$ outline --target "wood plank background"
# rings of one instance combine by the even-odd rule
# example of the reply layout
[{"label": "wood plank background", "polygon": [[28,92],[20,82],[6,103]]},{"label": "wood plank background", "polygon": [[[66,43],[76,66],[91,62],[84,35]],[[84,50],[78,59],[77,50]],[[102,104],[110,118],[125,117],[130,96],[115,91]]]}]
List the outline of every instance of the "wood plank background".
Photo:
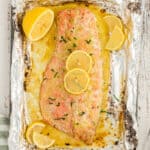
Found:
[{"label": "wood plank background", "polygon": [[141,0],[141,8],[143,9],[142,13],[143,21],[143,30],[141,48],[141,54],[139,70],[138,83],[138,98],[137,100],[138,110],[137,114],[138,118],[138,131],[139,143],[138,150],[150,150],[150,0]]}]

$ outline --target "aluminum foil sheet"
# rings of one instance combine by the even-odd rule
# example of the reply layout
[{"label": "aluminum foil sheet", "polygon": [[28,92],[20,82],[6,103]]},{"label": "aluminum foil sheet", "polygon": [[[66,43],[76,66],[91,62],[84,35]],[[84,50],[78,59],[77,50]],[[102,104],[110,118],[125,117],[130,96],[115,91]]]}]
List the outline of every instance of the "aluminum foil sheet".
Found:
[{"label": "aluminum foil sheet", "polygon": [[[115,96],[123,101],[116,101],[113,105],[119,109],[120,105],[124,110],[125,122],[124,120],[125,131],[123,141],[117,145],[112,146],[104,148],[96,148],[92,147],[92,149],[117,150],[135,150],[137,146],[138,142],[137,133],[137,109],[136,105],[137,101],[137,79],[138,75],[141,46],[140,44],[142,39],[141,35],[142,31],[142,18],[140,6],[140,3],[134,1],[130,2],[127,0],[118,0],[114,1],[100,0],[84,0],[87,2],[96,4],[110,12],[121,16],[130,31],[130,38],[131,42],[127,41],[124,47],[120,52],[111,52],[111,78],[110,99],[113,100]],[[27,3],[32,5],[32,1],[16,0],[12,0],[12,10],[13,24],[14,30],[12,31],[14,34],[12,56],[11,81],[11,101],[12,105],[11,118],[11,122],[9,140],[9,150],[25,150],[34,149],[34,147],[28,145],[24,138],[24,131],[26,127],[26,121],[27,121],[25,108],[26,104],[23,84],[24,80],[24,71],[25,65],[23,49],[23,37],[21,33],[19,15],[24,13],[24,8]],[[43,5],[57,5],[64,2],[73,2],[73,0],[46,0],[39,2]],[[76,149],[82,149],[86,150],[91,148],[73,148]],[[30,49],[30,47],[27,48]]]}]

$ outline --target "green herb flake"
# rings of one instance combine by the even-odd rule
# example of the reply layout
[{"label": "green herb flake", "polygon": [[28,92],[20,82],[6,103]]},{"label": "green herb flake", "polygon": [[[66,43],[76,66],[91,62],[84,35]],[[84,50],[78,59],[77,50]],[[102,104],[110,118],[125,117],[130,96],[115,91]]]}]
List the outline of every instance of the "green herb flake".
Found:
[{"label": "green herb flake", "polygon": [[87,44],[90,44],[92,40],[90,38],[89,40],[85,40]]},{"label": "green herb flake", "polygon": [[100,113],[105,113],[110,114],[112,113],[105,110],[101,110]]},{"label": "green herb flake", "polygon": [[64,116],[68,116],[68,114],[64,114]]},{"label": "green herb flake", "polygon": [[59,118],[55,118],[55,120],[65,120],[65,118],[63,117]]},{"label": "green herb flake", "polygon": [[59,101],[56,106],[59,107],[60,105]]},{"label": "green herb flake", "polygon": [[43,81],[47,80],[46,76],[45,78],[44,76]]},{"label": "green herb flake", "polygon": [[51,71],[54,72],[56,71],[52,68]]},{"label": "green herb flake", "polygon": [[77,38],[75,37],[72,38],[75,40],[77,40]]},{"label": "green herb flake", "polygon": [[74,102],[72,102],[70,103],[71,107],[73,106]]},{"label": "green herb flake", "polygon": [[72,49],[68,49],[66,50],[70,53],[72,53]]},{"label": "green herb flake", "polygon": [[86,113],[84,112],[80,112],[79,115],[82,116]]},{"label": "green herb flake", "polygon": [[68,43],[67,42],[67,41],[62,35],[61,38],[60,42]]},{"label": "green herb flake", "polygon": [[88,54],[91,56],[93,56],[93,53]]},{"label": "green herb flake", "polygon": [[76,43],[73,43],[73,47],[77,47]]},{"label": "green herb flake", "polygon": [[50,97],[47,99],[54,101],[57,99],[55,98]]},{"label": "green herb flake", "polygon": [[116,95],[113,95],[114,99],[118,101],[118,102],[121,101]]},{"label": "green herb flake", "polygon": [[59,72],[55,72],[54,77],[55,79],[57,77],[58,73]]}]

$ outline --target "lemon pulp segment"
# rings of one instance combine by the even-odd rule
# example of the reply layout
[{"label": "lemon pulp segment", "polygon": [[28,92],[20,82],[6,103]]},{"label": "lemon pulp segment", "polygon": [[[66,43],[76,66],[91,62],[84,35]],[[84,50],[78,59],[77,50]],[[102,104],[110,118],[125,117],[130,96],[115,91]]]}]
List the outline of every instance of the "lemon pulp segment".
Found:
[{"label": "lemon pulp segment", "polygon": [[91,70],[92,66],[92,59],[91,57],[87,52],[79,50],[74,51],[73,53],[71,53],[66,62],[66,68],[67,70],[71,70],[75,68],[79,68],[84,70],[88,72]]},{"label": "lemon pulp segment", "polygon": [[51,9],[43,7],[39,7],[35,8],[27,12],[23,19],[23,24],[22,24],[24,32],[25,32],[25,34],[30,41],[37,41],[44,37],[47,33],[52,25],[54,18],[54,13]]},{"label": "lemon pulp segment", "polygon": [[44,128],[46,125],[44,123],[40,122],[35,122],[30,125],[29,126],[27,129],[26,133],[26,137],[27,141],[31,144],[33,143],[33,138],[32,140],[33,136],[33,132],[37,131],[35,132],[41,132]]},{"label": "lemon pulp segment", "polygon": [[113,32],[113,31],[115,27],[116,26],[117,26],[121,29],[123,29],[123,25],[121,19],[114,15],[107,15],[104,17],[103,18],[107,25],[109,29],[109,32]]},{"label": "lemon pulp segment", "polygon": [[122,46],[124,42],[125,38],[123,31],[117,26],[116,25],[113,31],[111,37],[110,35],[110,39],[109,39],[107,44],[106,45],[106,49],[111,50],[119,50]]},{"label": "lemon pulp segment", "polygon": [[48,148],[54,144],[55,142],[55,140],[51,139],[47,136],[39,133],[38,132],[34,132],[33,135],[33,143],[39,148],[44,149]]},{"label": "lemon pulp segment", "polygon": [[76,69],[71,70],[65,75],[64,80],[64,84],[65,88],[69,93],[74,94],[80,94],[84,92],[87,88],[89,83],[89,76],[87,72],[82,69],[80,69],[76,68]]}]

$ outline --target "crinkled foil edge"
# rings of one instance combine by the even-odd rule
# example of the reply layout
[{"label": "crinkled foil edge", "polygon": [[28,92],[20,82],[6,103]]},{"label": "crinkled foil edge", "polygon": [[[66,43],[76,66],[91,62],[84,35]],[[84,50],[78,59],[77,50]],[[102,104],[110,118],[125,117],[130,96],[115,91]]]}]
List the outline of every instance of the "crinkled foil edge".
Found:
[{"label": "crinkled foil edge", "polygon": [[[119,11],[120,15],[124,17],[125,22],[126,16],[131,17],[132,22],[133,22],[131,38],[132,40],[131,44],[128,50],[117,53],[112,53],[112,69],[113,67],[112,76],[112,83],[119,85],[118,81],[118,77],[116,73],[123,67],[122,73],[124,74],[124,79],[127,81],[125,85],[126,93],[124,98],[126,102],[124,105],[125,119],[125,133],[123,147],[114,147],[115,150],[119,150],[122,149],[126,150],[130,150],[134,149],[137,145],[137,139],[136,135],[137,131],[137,114],[136,116],[137,108],[137,85],[138,79],[137,81],[138,76],[140,53],[141,49],[140,48],[141,37],[142,27],[142,17],[141,13],[140,4],[136,2],[130,2],[122,0],[116,0],[116,3],[113,3],[114,6],[117,3],[119,7]],[[19,24],[17,18],[18,13],[22,13],[25,5],[24,0],[12,0],[11,2],[12,6],[14,27],[13,33],[14,33],[13,47],[12,54],[11,77],[11,100],[12,106],[11,117],[11,121],[8,144],[10,150],[15,150],[35,149],[28,146],[25,141],[23,137],[23,133],[25,126],[24,94],[24,89],[23,85],[24,77],[24,60],[22,48],[23,48],[23,44],[22,35],[20,31]],[[108,1],[101,0],[95,1],[97,0],[89,0],[89,2],[96,3],[98,2],[102,7],[106,8],[106,2],[110,9],[112,4]],[[63,2],[74,1],[72,0],[56,0],[53,4],[57,4]],[[110,149],[112,150],[112,146],[104,149]],[[119,88],[115,86],[114,91],[115,93],[115,89]],[[128,56],[128,59],[125,59],[126,55]],[[126,9],[126,12],[122,11]],[[112,9],[111,12],[115,11]],[[82,148],[85,150],[87,148]],[[95,148],[98,149],[100,148]]]}]

